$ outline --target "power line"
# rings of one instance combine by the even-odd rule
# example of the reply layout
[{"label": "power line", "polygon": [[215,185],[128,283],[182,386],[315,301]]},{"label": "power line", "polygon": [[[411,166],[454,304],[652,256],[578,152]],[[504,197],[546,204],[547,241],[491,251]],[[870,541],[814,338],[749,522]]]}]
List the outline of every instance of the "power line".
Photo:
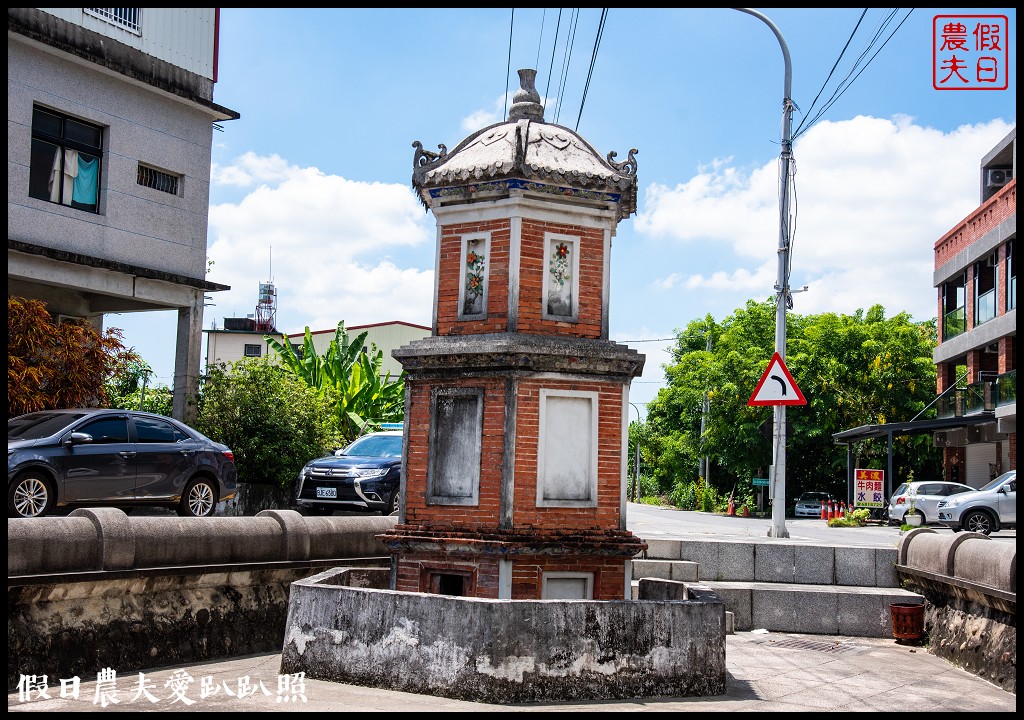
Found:
[{"label": "power line", "polygon": [[588,92],[590,82],[592,77],[597,55],[607,16],[608,8],[602,8],[600,20],[592,54],[591,61],[582,97],[578,116],[574,130],[578,131],[583,109]]},{"label": "power line", "polygon": [[554,59],[558,41],[562,11],[560,7],[556,25],[556,29],[554,41],[553,41],[547,81],[547,85],[545,89],[544,102],[544,106],[546,106],[547,98],[549,93],[553,66]]},{"label": "power line", "polygon": [[[821,110],[812,117],[804,119],[793,134],[794,139],[815,124],[824,114],[845,92],[874,59],[911,15],[913,8],[911,8],[896,27],[885,39],[875,52],[865,61],[864,60],[871,48],[875,46],[879,39],[892,22],[896,14],[896,9],[884,17],[868,44],[859,56],[851,69]],[[859,20],[857,27],[861,24]]]},{"label": "power line", "polygon": [[579,12],[579,8],[574,8],[571,15],[570,28],[567,35],[563,57],[558,90],[557,94],[558,100],[553,121],[556,125],[559,118],[561,108],[564,104],[565,88],[568,71],[571,61],[572,50],[574,46],[576,29],[578,24]]},{"label": "power line", "polygon": [[503,120],[508,119],[509,93],[509,83],[511,63],[512,43],[514,24],[514,8],[512,8],[511,13],[509,37],[509,47],[506,74],[505,110]]}]

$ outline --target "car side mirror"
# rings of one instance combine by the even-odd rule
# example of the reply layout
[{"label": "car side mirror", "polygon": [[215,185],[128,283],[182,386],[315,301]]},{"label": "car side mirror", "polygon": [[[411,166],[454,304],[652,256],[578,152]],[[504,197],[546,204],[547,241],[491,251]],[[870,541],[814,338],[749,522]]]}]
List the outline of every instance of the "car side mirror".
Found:
[{"label": "car side mirror", "polygon": [[65,439],[64,444],[67,445],[75,445],[93,442],[93,438],[90,434],[81,432],[73,432]]}]

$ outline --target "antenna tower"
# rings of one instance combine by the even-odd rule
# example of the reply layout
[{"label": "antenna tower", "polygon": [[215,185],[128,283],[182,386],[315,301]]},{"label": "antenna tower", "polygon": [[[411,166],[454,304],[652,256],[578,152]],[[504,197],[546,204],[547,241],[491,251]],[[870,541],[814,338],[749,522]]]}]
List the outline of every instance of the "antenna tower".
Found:
[{"label": "antenna tower", "polygon": [[259,283],[259,293],[255,316],[256,331],[266,333],[276,333],[276,320],[277,298],[276,289],[272,281],[272,259],[271,262],[271,280]]}]

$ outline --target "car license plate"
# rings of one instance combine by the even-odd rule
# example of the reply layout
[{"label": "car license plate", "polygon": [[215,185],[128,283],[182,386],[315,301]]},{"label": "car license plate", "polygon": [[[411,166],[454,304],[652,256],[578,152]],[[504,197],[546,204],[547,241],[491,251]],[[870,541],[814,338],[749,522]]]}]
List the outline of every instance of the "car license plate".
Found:
[{"label": "car license plate", "polygon": [[316,490],[316,495],[318,499],[337,499],[337,489],[333,487],[318,487]]}]

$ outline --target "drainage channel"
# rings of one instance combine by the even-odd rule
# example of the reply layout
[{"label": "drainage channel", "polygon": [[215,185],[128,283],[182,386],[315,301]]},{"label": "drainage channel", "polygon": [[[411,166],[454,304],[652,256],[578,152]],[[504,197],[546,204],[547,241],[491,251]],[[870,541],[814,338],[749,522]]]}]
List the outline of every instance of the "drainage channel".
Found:
[{"label": "drainage channel", "polygon": [[810,650],[838,654],[848,652],[855,652],[863,649],[861,647],[839,643],[833,643],[796,638],[789,638],[781,640],[770,640],[772,639],[759,640],[757,644],[769,644],[773,647],[788,649],[795,649]]}]

